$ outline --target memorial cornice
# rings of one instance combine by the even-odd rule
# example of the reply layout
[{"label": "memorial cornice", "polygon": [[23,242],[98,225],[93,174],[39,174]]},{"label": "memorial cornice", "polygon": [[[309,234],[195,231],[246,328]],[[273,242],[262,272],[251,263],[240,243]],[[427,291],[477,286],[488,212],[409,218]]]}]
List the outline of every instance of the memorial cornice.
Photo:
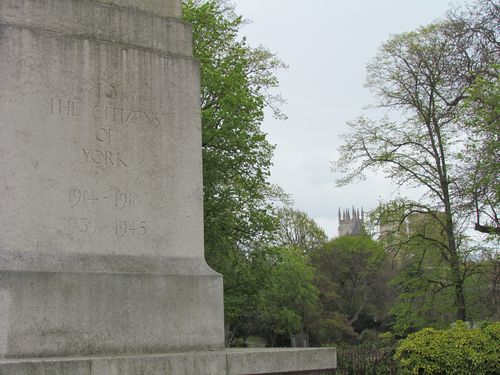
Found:
[{"label": "memorial cornice", "polygon": [[49,1],[31,0],[14,1],[10,0],[0,0],[0,24],[34,29],[62,34],[68,37],[95,40],[105,42],[118,43],[124,46],[148,49],[163,54],[192,57],[192,30],[190,25],[175,17],[169,17],[158,15],[149,11],[131,7],[118,5],[115,3],[128,3],[125,1],[105,2],[74,0],[53,0]]}]

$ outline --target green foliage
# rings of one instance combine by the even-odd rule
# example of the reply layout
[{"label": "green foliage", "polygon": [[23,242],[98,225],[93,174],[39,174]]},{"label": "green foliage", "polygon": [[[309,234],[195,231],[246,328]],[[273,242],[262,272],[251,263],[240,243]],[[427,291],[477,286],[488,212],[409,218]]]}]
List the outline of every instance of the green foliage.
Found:
[{"label": "green foliage", "polygon": [[[380,226],[380,239],[386,250],[392,257],[392,261],[395,271],[391,284],[396,288],[397,296],[390,311],[393,318],[391,325],[393,332],[399,337],[404,337],[409,333],[427,326],[441,327],[454,320],[453,311],[453,292],[454,280],[447,261],[448,253],[448,239],[443,230],[444,223],[446,219],[444,214],[440,212],[429,212],[419,207],[418,202],[410,202],[403,200],[396,200],[380,206],[374,213]],[[460,273],[465,275],[466,265],[459,265]]]},{"label": "green foliage", "polygon": [[318,300],[318,291],[313,284],[314,270],[301,250],[293,247],[272,248],[264,252],[267,262],[270,266],[267,273],[268,279],[260,293],[259,314],[258,321],[271,336],[271,343],[274,347],[276,335],[288,336],[295,333],[304,333],[306,329],[306,323],[309,315],[315,310]]},{"label": "green foliage", "polygon": [[410,333],[415,332],[425,327],[428,323],[422,316],[419,312],[414,309],[411,302],[406,301],[404,302],[400,302],[396,304],[391,308],[391,312],[394,318],[394,320],[391,325],[392,331],[398,337],[406,337]]},{"label": "green foliage", "polygon": [[273,203],[284,195],[268,181],[274,147],[268,141],[260,126],[264,116],[264,108],[269,107],[279,116],[280,97],[271,95],[271,90],[279,85],[275,72],[285,65],[264,47],[253,48],[238,34],[245,21],[234,13],[234,7],[225,0],[184,0],[183,5],[183,19],[193,25],[193,56],[200,61],[203,164],[205,252],[208,264],[224,276],[226,322],[230,328],[229,342],[233,339],[237,330],[241,330],[255,313],[257,292],[261,289],[262,276],[259,267],[261,263],[254,263],[248,253],[267,244],[278,223]]},{"label": "green foliage", "polygon": [[487,324],[480,328],[470,329],[465,323],[458,321],[449,330],[438,330],[431,328],[426,328],[416,333],[409,335],[407,339],[403,340],[398,347],[395,356],[400,363],[402,374],[429,375],[467,375],[471,374],[480,375],[498,374],[500,370],[500,323]]},{"label": "green foliage", "polygon": [[[325,232],[302,212],[291,208],[277,209],[275,203],[286,200],[282,191],[268,182],[273,148],[260,128],[266,106],[278,117],[284,117],[279,110],[280,98],[271,93],[278,84],[275,72],[285,65],[264,47],[252,48],[239,34],[244,22],[227,0],[184,0],[183,6],[184,19],[193,25],[194,57],[200,61],[204,196],[205,249],[207,262],[224,276],[225,313],[229,346],[253,333],[266,333],[274,345],[278,336],[309,332],[316,343],[329,344],[339,339],[368,341],[371,336],[378,337],[375,330],[386,323],[389,306],[394,301],[393,290],[386,282],[394,276],[381,246],[365,236],[336,239],[327,244]],[[496,160],[498,148],[498,63],[488,49],[497,39],[490,26],[495,24],[495,16],[486,23],[479,7],[479,13],[467,18],[457,12],[456,19],[392,37],[369,66],[368,84],[381,100],[380,106],[396,111],[401,121],[392,121],[389,116],[377,121],[361,117],[352,123],[352,133],[346,137],[338,167],[345,173],[340,183],[352,182],[368,169],[381,169],[399,185],[425,187],[427,192],[419,202],[394,202],[392,216],[400,221],[392,237],[385,237],[384,247],[390,248],[400,275],[392,282],[401,296],[392,310],[394,332],[401,337],[426,325],[442,326],[449,318],[449,309],[453,304],[465,317],[464,286],[474,302],[491,301],[484,309],[470,309],[476,318],[495,315],[497,295],[489,293],[495,289],[496,261],[489,267],[465,260],[456,214],[476,212],[489,230],[495,220],[484,221],[498,206],[498,164]],[[476,273],[469,280],[469,265],[488,272]],[[490,0],[474,0],[487,8]],[[463,132],[467,132],[470,142],[464,142]],[[411,218],[433,217],[432,221]],[[473,181],[468,185],[461,184],[462,180]]]},{"label": "green foliage", "polygon": [[480,321],[490,319],[496,321],[500,321],[500,304],[497,302],[500,301],[500,289],[497,287],[500,280],[500,254],[496,252],[485,251],[480,258],[470,261],[470,266],[474,271],[470,277],[466,281],[465,287],[469,302],[470,318],[473,321]]},{"label": "green foliage", "polygon": [[221,264],[217,267],[224,270],[224,312],[225,322],[229,325],[229,329],[227,340],[227,345],[231,346],[237,335],[247,336],[248,332],[248,323],[254,319],[258,304],[258,296],[263,286],[267,281],[267,272],[263,264],[255,257],[248,258],[241,252],[229,252],[216,258]]},{"label": "green foliage", "polygon": [[[468,87],[467,92],[468,95],[464,102],[465,107],[472,110],[473,117],[469,118],[468,125],[484,135],[493,135],[498,134],[499,130],[500,108],[500,78],[499,74],[500,66],[496,64],[489,67],[489,74],[479,75],[475,78],[473,84]],[[495,136],[491,139],[484,139],[488,142],[487,149],[488,154],[492,153],[500,147],[499,141]]]},{"label": "green foliage", "polygon": [[[398,297],[390,311],[393,318],[391,325],[393,332],[399,337],[404,337],[409,333],[427,326],[441,327],[445,326],[454,319],[453,291],[450,287],[443,289],[441,285],[433,283],[426,279],[428,275],[424,273],[416,272],[409,276],[408,270],[403,270],[394,281],[397,285]],[[417,279],[419,274],[423,274],[421,282]]]},{"label": "green foliage", "polygon": [[[473,189],[469,188],[460,165],[464,162],[458,156],[474,144],[472,139],[468,142],[469,133],[464,129],[462,104],[468,96],[473,98],[475,93],[482,96],[484,86],[474,90],[473,77],[489,75],[498,60],[498,29],[499,9],[491,2],[476,0],[479,12],[471,9],[453,16],[442,22],[429,25],[412,32],[395,35],[382,45],[378,53],[369,65],[366,85],[377,95],[379,107],[387,110],[386,116],[376,121],[362,116],[350,123],[351,130],[345,137],[345,142],[340,148],[340,156],[335,168],[344,175],[337,182],[342,185],[357,181],[368,170],[380,170],[400,187],[419,188],[423,193],[418,201],[405,200],[401,223],[417,214],[433,216],[431,228],[441,236],[427,235],[426,230],[420,232],[425,242],[425,252],[437,252],[447,264],[449,279],[454,290],[456,318],[466,319],[464,285],[465,275],[460,267],[464,257],[462,236],[465,227],[459,224],[475,211],[477,215],[486,214],[485,204],[492,219],[496,218],[498,205],[491,204],[490,194],[482,194],[478,197],[478,188],[494,189],[494,185],[472,183]],[[491,121],[491,105],[498,105],[494,86],[487,91],[488,100],[479,100],[489,108],[485,112],[476,108],[474,118],[484,119],[485,113]],[[492,176],[485,165],[473,163],[472,174],[476,179],[485,175]],[[498,120],[494,132],[489,135],[498,138]],[[494,144],[495,164],[498,169],[497,149]],[[473,191],[472,204],[465,191]],[[488,158],[478,157],[483,161]]]},{"label": "green foliage", "polygon": [[299,249],[305,254],[311,254],[313,251],[318,249],[326,243],[328,238],[324,231],[315,221],[308,217],[308,216],[305,212],[288,207],[283,207],[278,212],[279,225],[278,229],[274,235],[274,243],[278,246],[293,247]]},{"label": "green foliage", "polygon": [[463,103],[464,115],[464,121],[470,133],[465,152],[460,154],[459,158],[463,161],[462,170],[465,178],[460,191],[463,197],[462,209],[472,214],[476,230],[500,237],[500,220],[498,214],[500,207],[500,165],[499,161],[500,139],[498,135],[500,131],[500,65],[491,65],[489,74],[478,75],[474,82],[467,90],[467,97]]},{"label": "green foliage", "polygon": [[238,33],[244,22],[227,2],[217,1],[186,0],[183,4],[183,18],[193,25],[194,56],[201,62],[201,91],[204,199],[205,246],[208,262],[215,266],[218,254],[230,251],[246,251],[252,248],[275,228],[276,222],[271,200],[279,198],[277,191],[268,181],[274,146],[269,143],[260,128],[266,105],[278,110],[276,105],[280,103],[269,94],[269,90],[279,85],[274,71],[284,66],[275,56],[262,47],[252,49]]},{"label": "green foliage", "polygon": [[386,287],[382,272],[382,268],[387,256],[382,247],[368,236],[362,236],[344,236],[334,239],[312,254],[312,261],[317,271],[316,282],[320,291],[320,297],[322,309],[322,315],[315,328],[316,339],[323,343],[329,343],[333,340],[337,340],[343,337],[349,339],[356,335],[354,331],[354,326],[361,317],[368,316],[372,319],[378,315],[378,309],[381,305],[379,297],[383,294]]}]

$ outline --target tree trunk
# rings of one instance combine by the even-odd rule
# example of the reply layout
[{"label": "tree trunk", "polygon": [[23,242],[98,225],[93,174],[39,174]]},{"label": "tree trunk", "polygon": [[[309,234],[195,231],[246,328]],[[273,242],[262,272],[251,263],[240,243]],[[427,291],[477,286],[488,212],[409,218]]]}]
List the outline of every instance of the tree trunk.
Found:
[{"label": "tree trunk", "polygon": [[273,332],[272,331],[270,336],[271,340],[271,347],[275,347],[276,345],[276,334]]},{"label": "tree trunk", "polygon": [[447,166],[443,141],[438,124],[434,124],[439,148],[437,168],[439,172],[439,179],[442,191],[445,214],[445,230],[447,237],[450,269],[452,274],[452,281],[454,289],[454,302],[456,310],[456,316],[457,320],[466,321],[466,314],[465,299],[462,273],[460,267],[460,257],[458,251],[455,235],[455,231],[453,219],[453,213],[450,195],[448,175],[447,172]]},{"label": "tree trunk", "polygon": [[227,338],[226,347],[231,347],[235,338],[237,329],[239,324],[237,322],[231,331],[231,329],[230,328],[230,333]]},{"label": "tree trunk", "polygon": [[455,293],[454,298],[456,309],[456,316],[457,320],[466,321],[467,317],[466,316],[465,297],[463,287],[463,280],[461,276],[461,273],[458,256],[457,254],[452,254],[451,264],[451,268]]},{"label": "tree trunk", "polygon": [[454,302],[456,310],[456,319],[459,320],[466,321],[466,312],[464,288],[462,274],[460,267],[460,259],[457,248],[453,223],[453,219],[447,186],[444,190],[446,223],[446,234],[448,238],[448,247],[450,268],[452,275],[452,281],[454,289]]}]

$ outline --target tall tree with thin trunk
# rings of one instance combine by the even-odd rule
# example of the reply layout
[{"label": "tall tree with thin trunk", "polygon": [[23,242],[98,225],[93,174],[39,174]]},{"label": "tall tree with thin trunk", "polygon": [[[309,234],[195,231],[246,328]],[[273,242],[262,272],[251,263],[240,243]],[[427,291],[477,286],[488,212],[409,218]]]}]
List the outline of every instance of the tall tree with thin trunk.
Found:
[{"label": "tall tree with thin trunk", "polygon": [[339,185],[348,184],[363,176],[366,169],[380,170],[401,187],[417,187],[424,192],[419,200],[400,202],[404,207],[402,221],[413,215],[428,215],[443,234],[443,240],[433,242],[432,251],[438,251],[449,267],[450,285],[454,291],[454,301],[457,319],[466,320],[466,310],[464,288],[465,274],[461,249],[461,219],[457,214],[458,197],[453,194],[460,182],[460,176],[457,172],[458,161],[456,155],[464,146],[464,134],[460,120],[460,103],[467,97],[467,87],[472,83],[475,73],[484,70],[486,62],[482,55],[484,51],[473,45],[474,41],[466,31],[463,23],[448,21],[421,28],[416,31],[392,36],[382,47],[368,67],[367,87],[371,88],[379,101],[378,106],[388,110],[388,115],[377,121],[361,117],[349,123],[351,130],[340,149],[340,157],[334,167],[344,176],[337,181]]}]

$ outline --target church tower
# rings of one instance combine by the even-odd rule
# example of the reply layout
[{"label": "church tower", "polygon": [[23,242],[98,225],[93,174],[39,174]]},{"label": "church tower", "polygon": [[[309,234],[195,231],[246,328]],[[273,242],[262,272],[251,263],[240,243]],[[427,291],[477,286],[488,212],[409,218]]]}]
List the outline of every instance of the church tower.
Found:
[{"label": "church tower", "polygon": [[351,211],[348,209],[341,211],[339,207],[338,216],[339,221],[338,232],[338,237],[342,236],[349,235],[353,236],[362,234],[364,226],[364,212],[362,207],[360,212],[360,210],[353,207]]}]

